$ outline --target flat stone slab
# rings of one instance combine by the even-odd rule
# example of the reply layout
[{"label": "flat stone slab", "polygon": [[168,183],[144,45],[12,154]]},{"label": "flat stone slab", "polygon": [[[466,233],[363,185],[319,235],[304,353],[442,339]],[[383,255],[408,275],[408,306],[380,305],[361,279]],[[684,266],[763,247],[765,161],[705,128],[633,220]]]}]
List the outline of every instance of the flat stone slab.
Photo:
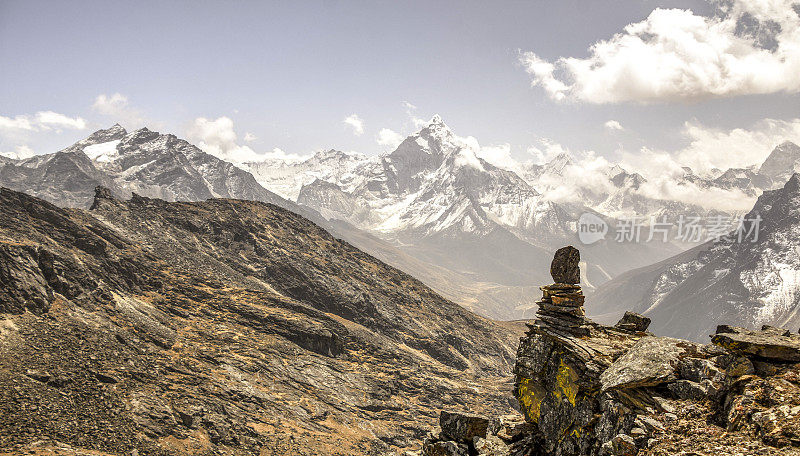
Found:
[{"label": "flat stone slab", "polygon": [[614,388],[634,388],[648,386],[653,386],[677,380],[676,368],[680,359],[699,351],[700,345],[688,341],[664,337],[646,336],[639,340],[624,354],[615,360],[609,368],[601,374],[600,379],[603,391]]},{"label": "flat stone slab", "polygon": [[712,343],[727,349],[733,352],[752,357],[756,357],[774,361],[787,362],[800,362],[800,336],[791,334],[787,336],[785,332],[777,331],[771,328],[763,331],[752,331],[740,328],[721,326],[712,338]]}]

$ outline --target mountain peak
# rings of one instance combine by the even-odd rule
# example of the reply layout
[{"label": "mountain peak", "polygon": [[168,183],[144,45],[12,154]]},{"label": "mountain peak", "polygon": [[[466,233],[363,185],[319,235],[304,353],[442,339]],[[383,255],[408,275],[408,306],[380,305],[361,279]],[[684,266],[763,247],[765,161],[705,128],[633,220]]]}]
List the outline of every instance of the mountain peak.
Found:
[{"label": "mountain peak", "polygon": [[790,141],[785,141],[773,149],[772,151],[759,168],[759,173],[769,177],[776,182],[780,182],[790,177],[791,173],[800,170],[800,146]]},{"label": "mountain peak", "polygon": [[83,140],[78,142],[77,144],[83,147],[122,139],[127,133],[124,127],[117,123],[107,129],[102,129],[96,131]]}]

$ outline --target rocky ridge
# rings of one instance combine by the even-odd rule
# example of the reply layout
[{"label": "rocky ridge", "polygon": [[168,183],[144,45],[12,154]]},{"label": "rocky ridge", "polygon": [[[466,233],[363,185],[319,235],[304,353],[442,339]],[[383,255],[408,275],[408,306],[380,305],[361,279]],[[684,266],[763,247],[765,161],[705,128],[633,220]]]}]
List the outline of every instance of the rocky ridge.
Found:
[{"label": "rocky ridge", "polygon": [[513,410],[506,393],[513,360],[514,329],[480,318],[445,300],[414,279],[339,240],[301,216],[267,203],[221,199],[193,203],[171,202],[134,195],[129,201],[118,200],[109,189],[97,188],[91,210],[63,209],[22,193],[0,188],[0,453],[181,455],[186,454],[272,455],[385,454],[409,449],[425,432],[424,423],[443,407],[468,407],[477,410]]},{"label": "rocky ridge", "polygon": [[767,326],[758,331],[728,326],[719,326],[710,344],[705,345],[683,340],[655,336],[646,332],[649,320],[637,314],[628,312],[616,326],[605,326],[586,321],[586,332],[570,333],[560,324],[536,321],[520,341],[515,369],[516,379],[514,393],[523,415],[489,417],[453,411],[441,412],[438,432],[430,433],[420,453],[425,456],[543,456],[612,455],[616,456],[657,455],[800,455],[800,334]]}]

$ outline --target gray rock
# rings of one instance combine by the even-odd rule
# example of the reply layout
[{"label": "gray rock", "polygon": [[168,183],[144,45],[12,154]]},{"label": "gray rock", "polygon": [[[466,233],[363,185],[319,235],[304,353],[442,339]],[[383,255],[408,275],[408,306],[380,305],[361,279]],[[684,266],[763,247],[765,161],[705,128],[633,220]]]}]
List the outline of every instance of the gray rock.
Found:
[{"label": "gray rock", "polygon": [[664,430],[663,425],[658,421],[651,417],[644,415],[638,415],[635,421],[635,425],[648,430],[650,432],[660,432]]},{"label": "gray rock", "polygon": [[726,375],[733,377],[740,377],[746,375],[751,375],[755,372],[753,363],[750,360],[750,359],[744,356],[740,356],[735,358],[726,366],[725,371]]},{"label": "gray rock", "polygon": [[667,387],[678,399],[689,399],[698,401],[702,401],[707,397],[709,393],[708,389],[702,384],[688,380],[679,380],[674,383],[669,384]]},{"label": "gray rock", "polygon": [[509,450],[508,445],[496,436],[490,436],[484,439],[478,436],[474,437],[472,446],[478,456],[507,456]]},{"label": "gray rock", "polygon": [[630,350],[616,360],[600,377],[603,391],[615,388],[634,388],[646,386],[653,386],[673,381],[677,379],[675,367],[680,359],[697,352],[697,344],[677,339],[648,336],[642,338],[633,345]]},{"label": "gray rock", "polygon": [[651,322],[650,318],[641,315],[627,310],[624,315],[614,327],[634,332],[643,332],[647,330]]},{"label": "gray rock", "polygon": [[789,332],[769,328],[764,331],[751,331],[744,329],[724,326],[717,329],[717,333],[712,338],[712,342],[733,352],[749,356],[754,356],[770,360],[784,362],[800,362],[800,338],[793,335],[785,335]]},{"label": "gray rock", "polygon": [[442,430],[442,437],[446,439],[464,443],[471,442],[475,436],[486,438],[489,421],[487,418],[480,416],[446,411],[442,411],[440,415],[440,426]]},{"label": "gray rock", "polygon": [[695,382],[700,382],[704,380],[721,381],[724,375],[711,361],[700,358],[684,358],[679,363],[679,373],[681,378]]},{"label": "gray rock", "polygon": [[551,264],[551,275],[555,283],[576,284],[580,282],[580,269],[579,265],[580,259],[580,254],[578,250],[572,246],[566,246],[557,250]]},{"label": "gray rock", "polygon": [[469,453],[467,445],[450,441],[440,441],[432,442],[426,441],[423,446],[422,456],[468,456]]},{"label": "gray rock", "polygon": [[634,439],[631,436],[623,434],[619,434],[612,439],[612,451],[615,456],[635,456],[638,452]]}]

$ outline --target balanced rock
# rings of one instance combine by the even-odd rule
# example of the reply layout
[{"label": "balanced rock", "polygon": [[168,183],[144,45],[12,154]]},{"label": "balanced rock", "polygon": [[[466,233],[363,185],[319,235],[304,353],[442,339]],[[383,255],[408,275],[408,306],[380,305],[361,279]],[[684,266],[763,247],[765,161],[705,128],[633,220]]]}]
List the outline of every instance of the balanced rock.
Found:
[{"label": "balanced rock", "polygon": [[572,246],[566,246],[557,250],[551,264],[551,275],[555,283],[576,284],[580,283],[580,269],[579,265],[580,259],[580,251]]}]

